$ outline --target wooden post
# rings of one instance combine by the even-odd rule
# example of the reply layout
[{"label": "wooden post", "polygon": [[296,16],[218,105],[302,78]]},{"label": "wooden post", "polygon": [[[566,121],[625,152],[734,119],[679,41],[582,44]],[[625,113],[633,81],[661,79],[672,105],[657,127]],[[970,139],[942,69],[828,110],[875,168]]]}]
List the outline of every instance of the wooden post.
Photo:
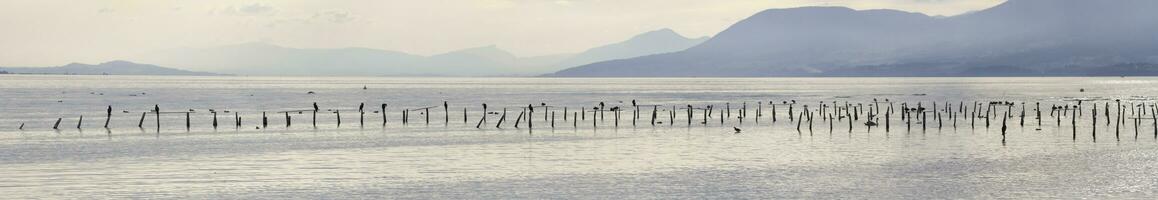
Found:
[{"label": "wooden post", "polygon": [[[1025,113],[1026,107],[1025,109],[1025,104],[1026,103],[1022,102],[1022,108],[1020,116],[1020,126],[1023,127],[1024,127],[1025,117]],[[1075,114],[1078,113],[1078,110],[1075,110]]]},{"label": "wooden post", "polygon": [[430,115],[429,111],[429,107],[425,108],[424,107],[425,124],[428,125],[429,125],[429,121],[431,113]]},{"label": "wooden post", "polygon": [[687,106],[687,125],[690,127],[692,123],[693,117],[693,106],[689,104]]},{"label": "wooden post", "polygon": [[83,115],[81,115],[78,120],[77,127],[77,129],[81,129],[82,128],[83,118],[84,120]]},{"label": "wooden post", "polygon": [[[317,116],[318,111],[319,113],[319,108],[316,102],[313,103],[312,122],[313,128],[317,129],[317,122],[316,124]],[[385,108],[385,104],[383,104],[383,109],[386,109]],[[385,115],[385,111],[383,110],[383,115]],[[385,116],[384,118],[384,124],[385,122]]]},{"label": "wooden post", "polygon": [[616,127],[617,129],[620,120],[619,119],[619,115],[620,109],[617,107],[613,107],[614,121],[614,127]]},{"label": "wooden post", "polygon": [[239,112],[234,112],[235,116],[235,128],[240,128],[242,124],[242,121],[240,115],[239,117]]},{"label": "wooden post", "polygon": [[387,111],[388,104],[386,104],[384,103],[379,106],[381,107],[382,123],[383,127],[385,127],[388,121],[387,119],[387,115],[386,111]]},{"label": "wooden post", "polygon": [[358,110],[360,115],[359,116],[359,125],[360,127],[364,127],[364,103],[360,103]]},{"label": "wooden post", "polygon": [[59,124],[61,123],[62,119],[63,118],[58,118],[54,124],[53,129],[55,130],[59,130]]},{"label": "wooden post", "polygon": [[213,112],[212,113],[213,117],[212,121],[212,125],[215,130],[218,128],[218,121],[217,112],[215,111]]},{"label": "wooden post", "polygon": [[[483,103],[482,105],[483,109],[482,117],[481,117],[479,122],[476,124],[476,128],[481,128],[481,125],[485,123],[487,115],[487,104]],[[517,121],[516,123],[516,129],[517,127]],[[464,115],[464,120],[465,118],[465,113]],[[501,125],[501,120],[500,123]],[[520,117],[521,119],[521,116]],[[497,126],[496,127],[497,129]]]},{"label": "wooden post", "polygon": [[286,126],[287,128],[291,126],[292,124],[292,120],[291,116],[290,116],[288,111],[286,112],[284,112],[286,121]]},{"label": "wooden post", "polygon": [[[801,127],[803,120],[797,120],[796,131],[798,132],[798,136],[801,132],[800,127]],[[803,117],[803,113],[801,113],[801,117]],[[790,119],[795,119],[791,117],[790,117]]]},{"label": "wooden post", "polygon": [[448,126],[449,124],[449,106],[447,101],[444,101],[444,126]]},{"label": "wooden post", "polygon": [[340,110],[336,110],[338,109],[334,110],[336,115],[336,126],[340,128],[342,123],[341,121]]},{"label": "wooden post", "polygon": [[771,117],[772,115],[772,121],[773,123],[777,121],[776,112],[776,105],[771,103],[770,101],[770,103],[772,107],[772,112]]},{"label": "wooden post", "polygon": [[1073,133],[1072,134],[1072,140],[1076,141],[1076,118],[1078,118],[1077,112],[1078,113],[1081,111],[1077,108],[1075,108],[1075,113],[1072,117],[1071,115],[1071,128]]},{"label": "wooden post", "polygon": [[[742,102],[742,106],[740,112],[738,116],[738,121],[741,125],[743,124],[743,120],[746,116],[746,102]],[[810,122],[810,127],[811,125],[811,120]],[[810,115],[811,117],[811,114]]]},{"label": "wooden post", "polygon": [[507,114],[507,108],[503,108],[503,111],[501,116],[495,127],[497,128],[501,128],[501,124],[505,121],[505,117]]},{"label": "wooden post", "polygon": [[788,112],[789,111],[788,115],[791,123],[791,121],[794,121],[795,117],[794,119],[794,114],[793,110],[794,104],[789,104],[789,108]]},{"label": "wooden post", "polygon": [[720,124],[723,125],[724,125],[726,117],[727,118],[729,118],[724,115],[729,111],[721,111],[719,114]]},{"label": "wooden post", "polygon": [[730,102],[726,102],[725,105],[725,112],[724,112],[726,116],[720,116],[723,118],[730,118]]},{"label": "wooden post", "polygon": [[[518,117],[517,116],[516,121],[514,125],[515,128],[519,128],[519,125],[522,119],[526,112],[526,111],[525,107],[520,113]],[[481,124],[481,121],[480,122]]]},{"label": "wooden post", "polygon": [[657,105],[653,105],[653,110],[651,118],[651,125],[654,127],[656,123],[658,108],[658,106]]},{"label": "wooden post", "polygon": [[112,110],[112,109],[111,105],[107,107],[106,117],[106,121],[104,125],[104,128],[109,128],[109,124],[111,120]]},{"label": "wooden post", "polygon": [[191,121],[190,112],[186,112],[186,129],[187,131],[191,130]]},{"label": "wooden post", "polygon": [[[1042,126],[1041,125],[1041,118],[1040,102],[1035,102],[1035,108],[1037,123],[1038,127]],[[1095,104],[1095,109],[1093,110],[1096,110],[1096,106]]]},{"label": "wooden post", "polygon": [[1006,142],[1006,132],[1007,128],[1006,124],[1006,120],[1009,113],[1007,110],[1007,114],[1002,116],[1002,125],[1001,129],[1002,139],[1002,143],[1005,144]]},{"label": "wooden post", "polygon": [[1096,138],[1097,140],[1096,134],[1097,126],[1096,128],[1097,122],[1097,112],[1096,107],[1097,109],[1096,103],[1095,105],[1090,107],[1092,107],[1092,123],[1091,130],[1092,128],[1091,134],[1093,142],[1097,143],[1096,142]]},{"label": "wooden post", "polygon": [[551,111],[551,115],[550,124],[552,129],[555,128],[555,111]]},{"label": "wooden post", "polygon": [[[762,101],[757,101],[758,106],[756,110],[757,112],[755,117],[755,121],[758,125],[759,123],[759,121],[762,114]],[[821,112],[821,113],[823,113],[823,109]],[[823,114],[822,114],[822,118],[823,116]]]},{"label": "wooden post", "polygon": [[[604,102],[600,102],[598,111],[600,118],[599,120],[601,121],[605,120],[604,109],[605,111],[605,104]],[[594,115],[593,116],[594,118]]]},{"label": "wooden post", "polygon": [[527,121],[528,129],[533,129],[533,112],[534,112],[533,108],[534,108],[532,105],[528,104]]},{"label": "wooden post", "polygon": [[154,110],[156,118],[156,129],[159,134],[160,128],[160,119],[159,121],[160,112],[159,105],[155,105],[155,109]]},{"label": "wooden post", "polygon": [[[1122,119],[1121,114],[1122,114],[1121,110],[1120,103],[1117,103],[1120,105],[1116,105],[1117,107],[1117,115],[1115,125],[1115,136],[1117,141],[1120,141],[1120,128]],[[1121,101],[1117,100],[1115,101],[1119,101],[1120,102]]]},{"label": "wooden post", "polygon": [[885,115],[885,120],[886,133],[890,131],[890,122],[891,122],[890,118],[891,110],[891,106],[890,109],[886,110]]},{"label": "wooden post", "polygon": [[268,127],[268,119],[266,114],[267,113],[263,111],[262,114],[262,128],[264,129]]},{"label": "wooden post", "polygon": [[146,116],[147,112],[142,112],[142,114],[138,124],[138,128],[142,128],[143,130],[143,122]]}]

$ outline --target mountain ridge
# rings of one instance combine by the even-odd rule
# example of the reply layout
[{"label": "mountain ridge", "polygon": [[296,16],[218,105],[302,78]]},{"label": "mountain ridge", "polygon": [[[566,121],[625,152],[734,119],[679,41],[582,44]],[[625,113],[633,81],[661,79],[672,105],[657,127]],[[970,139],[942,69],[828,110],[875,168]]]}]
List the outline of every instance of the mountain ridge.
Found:
[{"label": "mountain ridge", "polygon": [[358,47],[330,49],[293,48],[258,42],[254,42],[205,48],[180,48],[138,56],[137,60],[169,66],[246,75],[330,75],[391,76],[419,74],[437,76],[530,76],[557,71],[566,68],[608,59],[617,59],[682,50],[706,39],[702,38],[691,39],[682,36],[670,29],[661,29],[640,34],[621,42],[602,46],[577,54],[562,54],[528,57],[519,57],[494,45],[474,47],[427,56],[416,55],[403,52]]},{"label": "mountain ridge", "polygon": [[[1070,74],[1069,68],[1083,68],[1135,63],[1158,63],[1158,38],[1149,34],[1158,31],[1158,15],[1148,11],[1158,8],[1158,1],[1128,0],[1117,1],[1039,0],[1012,0],[991,8],[950,17],[935,17],[917,13],[892,10],[856,10],[840,7],[810,7],[764,10],[738,22],[706,42],[679,52],[595,63],[559,71],[547,76],[849,76],[869,68],[891,69],[883,73],[903,76],[948,75],[973,76],[976,68],[996,66],[1016,66],[1045,76]],[[911,73],[927,69],[943,69],[942,73]],[[1137,73],[1150,73],[1144,69]],[[927,65],[918,68],[914,64]]]},{"label": "mountain ridge", "polygon": [[219,74],[204,72],[198,72],[164,67],[148,64],[142,64],[121,60],[115,60],[94,65],[79,63],[72,63],[60,66],[50,67],[0,67],[0,71],[3,71],[14,74],[52,74],[75,75],[172,75],[195,76],[218,76],[223,74]]}]

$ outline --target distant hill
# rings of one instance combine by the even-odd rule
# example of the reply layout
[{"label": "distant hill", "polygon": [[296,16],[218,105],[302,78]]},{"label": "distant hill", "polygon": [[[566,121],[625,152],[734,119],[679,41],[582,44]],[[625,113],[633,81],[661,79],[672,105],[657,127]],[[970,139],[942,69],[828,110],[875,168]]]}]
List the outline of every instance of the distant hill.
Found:
[{"label": "distant hill", "polygon": [[625,41],[593,48],[578,54],[565,60],[557,65],[565,68],[584,65],[602,61],[630,58],[649,55],[681,51],[706,41],[709,37],[691,38],[684,37],[670,29],[661,29],[644,33],[633,37]]},{"label": "distant hill", "polygon": [[319,49],[304,49],[283,47],[264,43],[250,43],[209,48],[187,48],[156,52],[140,56],[136,60],[183,68],[244,75],[307,75],[370,76],[410,75],[431,76],[503,76],[508,75],[523,76],[544,74],[575,66],[600,61],[679,51],[704,41],[706,38],[690,39],[683,37],[668,29],[663,29],[642,34],[622,42],[595,48],[579,54],[564,54],[530,57],[519,57],[493,45],[459,50],[431,56],[423,56],[394,51],[363,48]]},{"label": "distant hill", "polygon": [[1004,76],[1015,75],[1038,76],[1063,76],[1087,74],[1108,75],[1158,75],[1157,70],[1148,68],[1158,61],[1158,11],[1158,1],[1143,0],[1090,1],[1084,0],[1010,0],[993,8],[951,17],[933,17],[922,14],[891,10],[855,10],[839,7],[812,7],[765,10],[735,24],[706,42],[679,52],[600,62],[559,71],[552,76]]},{"label": "distant hill", "polygon": [[125,61],[111,61],[95,65],[75,63],[62,66],[52,67],[0,67],[0,72],[4,72],[16,74],[54,74],[77,75],[173,75],[196,76],[211,76],[220,75],[212,73],[188,71],[145,64],[141,64]]}]

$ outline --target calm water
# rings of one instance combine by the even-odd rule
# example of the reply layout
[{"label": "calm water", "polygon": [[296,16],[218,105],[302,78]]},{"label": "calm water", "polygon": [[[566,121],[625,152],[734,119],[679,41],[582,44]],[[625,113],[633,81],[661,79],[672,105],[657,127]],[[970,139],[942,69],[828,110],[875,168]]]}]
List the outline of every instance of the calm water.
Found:
[{"label": "calm water", "polygon": [[[0,194],[9,199],[46,198],[386,198],[417,199],[433,198],[476,199],[523,198],[637,199],[806,198],[1146,198],[1158,195],[1158,146],[1152,119],[1126,123],[1106,125],[1100,116],[1096,129],[1088,115],[1092,102],[1100,105],[1120,98],[1124,104],[1153,104],[1158,90],[1158,78],[837,78],[613,79],[491,78],[343,78],[79,76],[0,76]],[[1026,126],[1020,126],[1018,117],[1009,118],[1007,140],[1003,145],[999,117],[987,128],[977,120],[971,129],[968,118],[933,123],[905,125],[896,115],[891,118],[891,130],[864,126],[861,118],[849,132],[848,119],[831,123],[817,119],[810,125],[788,121],[786,107],[778,107],[776,123],[767,102],[795,101],[815,107],[819,101],[869,105],[874,101],[917,104],[1002,101],[1029,102]],[[633,127],[630,110],[621,114],[618,128],[611,113],[596,121],[589,113],[584,121],[563,120],[563,106],[570,112],[604,103],[609,107],[630,105],[631,99],[647,105],[662,105],[657,116],[662,123],[651,126],[649,106]],[[667,113],[672,107],[715,105],[718,113],[729,102],[733,116],[721,124],[715,115],[705,125],[698,110],[690,127],[683,109],[672,120]],[[1049,105],[1075,104],[1077,99],[1085,100],[1075,142],[1069,115],[1059,120],[1049,116]],[[542,102],[554,107],[546,112],[536,109],[533,129],[511,127],[521,107]],[[310,125],[310,113],[292,113],[293,126],[287,127],[283,111],[311,109],[314,101],[324,110],[341,110],[343,126],[337,126],[334,112],[319,112],[317,129]],[[185,114],[161,114],[159,132],[152,113],[138,129],[141,113],[150,111],[156,103],[164,112],[193,110],[190,130],[185,130]],[[491,114],[483,129],[476,129],[485,102],[489,111],[509,110],[502,128],[493,127],[500,115]],[[410,123],[403,126],[401,110],[432,106],[429,125],[424,110],[411,111]],[[1041,102],[1045,117],[1040,127],[1032,114],[1033,102]],[[103,128],[105,107],[111,105],[114,111],[110,129]],[[735,117],[745,102],[751,115],[741,124]],[[359,125],[358,103],[366,103],[365,125]],[[381,113],[372,113],[387,102],[387,124],[383,127]],[[221,127],[213,129],[211,109],[228,113],[218,113]],[[268,112],[269,126],[260,130],[262,111]],[[543,115],[556,111],[555,129]],[[761,102],[761,121],[754,121],[756,102]],[[234,112],[244,120],[241,128],[233,127]],[[58,118],[62,118],[59,131],[51,129]],[[81,129],[75,128],[81,114],[85,117]],[[449,116],[441,106],[445,100],[449,105]],[[732,127],[743,128],[742,134],[733,133]],[[467,122],[463,123],[463,108],[467,108]]]}]

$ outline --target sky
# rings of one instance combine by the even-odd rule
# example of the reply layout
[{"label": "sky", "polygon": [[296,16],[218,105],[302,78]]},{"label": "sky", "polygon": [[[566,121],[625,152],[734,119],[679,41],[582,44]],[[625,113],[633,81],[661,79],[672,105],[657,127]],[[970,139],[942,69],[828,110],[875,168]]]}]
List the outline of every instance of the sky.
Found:
[{"label": "sky", "polygon": [[858,9],[895,9],[934,15],[949,16],[987,8],[999,4],[1005,0],[252,0],[0,0],[0,66],[56,66],[74,62],[95,63],[134,57],[151,52],[177,48],[202,48],[253,42],[261,42],[295,48],[332,48],[361,47],[398,51],[421,55],[430,55],[467,48],[494,45],[520,56],[536,56],[580,52],[589,48],[621,41],[639,33],[665,28],[670,28],[688,37],[712,36],[734,23],[765,9],[811,6],[843,6]]}]

